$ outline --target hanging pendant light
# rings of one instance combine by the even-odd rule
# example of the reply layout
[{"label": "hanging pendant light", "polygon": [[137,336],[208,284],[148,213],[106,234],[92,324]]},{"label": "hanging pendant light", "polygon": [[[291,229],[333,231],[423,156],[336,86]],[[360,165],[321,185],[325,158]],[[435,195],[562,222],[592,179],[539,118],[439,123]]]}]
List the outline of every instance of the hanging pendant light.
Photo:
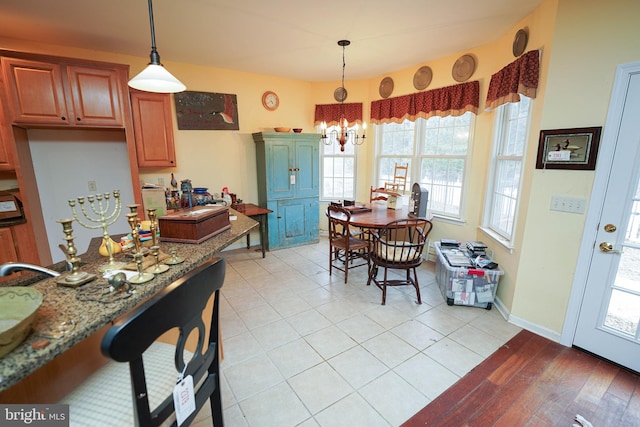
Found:
[{"label": "hanging pendant light", "polygon": [[187,87],[172,75],[169,71],[166,70],[160,61],[160,57],[156,49],[154,25],[153,15],[152,0],[148,0],[151,35],[151,44],[150,62],[145,69],[129,81],[128,85],[135,89],[151,92],[166,93],[174,93],[184,91]]},{"label": "hanging pendant light", "polygon": [[345,152],[345,144],[349,141],[355,145],[359,145],[363,144],[365,140],[366,122],[363,125],[363,132],[361,136],[358,135],[358,126],[356,122],[355,126],[355,130],[348,130],[348,121],[345,117],[344,102],[346,98],[346,91],[344,81],[344,73],[346,65],[345,58],[345,47],[351,44],[349,40],[338,40],[338,45],[342,47],[343,51],[342,76],[340,91],[341,109],[341,116],[338,124],[340,131],[332,130],[328,136],[326,130],[327,126],[326,122],[322,122],[321,126],[322,130],[321,139],[325,145],[330,145],[334,142],[340,144],[340,151]]}]

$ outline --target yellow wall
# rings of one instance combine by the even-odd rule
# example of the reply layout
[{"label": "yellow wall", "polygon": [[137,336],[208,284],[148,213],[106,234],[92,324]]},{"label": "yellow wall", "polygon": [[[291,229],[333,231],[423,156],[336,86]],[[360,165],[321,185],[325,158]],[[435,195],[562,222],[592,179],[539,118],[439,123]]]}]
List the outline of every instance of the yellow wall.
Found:
[{"label": "yellow wall", "polygon": [[[369,116],[369,102],[379,99],[378,86],[383,76],[393,77],[395,87],[391,97],[416,92],[412,84],[414,72],[422,65],[429,65],[433,71],[433,79],[427,90],[452,85],[451,67],[460,54],[471,53],[477,58],[477,68],[471,79],[480,81],[480,112],[477,118],[472,149],[471,180],[467,193],[463,223],[449,223],[437,220],[431,238],[479,239],[488,243],[505,272],[498,290],[499,299],[516,320],[547,332],[552,337],[561,331],[584,223],[585,216],[549,211],[551,195],[562,195],[589,198],[594,172],[574,171],[536,171],[535,166],[539,130],[544,129],[599,126],[604,125],[615,68],[618,63],[640,60],[640,31],[636,21],[640,13],[640,2],[633,0],[545,0],[539,8],[492,43],[366,80],[349,81],[348,50],[345,77],[349,96],[346,102],[363,102],[365,118]],[[237,94],[238,99],[240,131],[175,131],[178,166],[172,169],[142,170],[141,180],[155,183],[161,176],[167,185],[171,171],[178,180],[190,178],[195,186],[209,187],[211,192],[218,192],[223,185],[247,201],[257,201],[255,154],[251,133],[271,129],[275,126],[302,127],[305,132],[313,132],[314,104],[334,103],[333,92],[340,84],[340,64],[336,62],[336,81],[314,83],[173,62],[163,57],[165,66],[186,84],[189,90]],[[526,25],[530,35],[527,50],[542,49],[540,88],[534,106],[514,249],[509,251],[480,230],[493,128],[493,113],[483,112],[490,76],[512,60],[511,45],[515,32]],[[0,48],[28,51],[130,64],[133,76],[147,63],[146,51],[135,57],[0,39]],[[374,171],[374,131],[370,129],[366,144],[358,148],[358,200],[366,200]],[[280,108],[274,112],[268,112],[261,106],[261,94],[271,89],[280,95]]]},{"label": "yellow wall", "polygon": [[[549,67],[545,98],[542,112],[541,129],[550,129],[601,126],[605,123],[616,65],[640,60],[640,26],[637,21],[640,16],[640,2],[633,0],[616,0],[605,3],[597,0],[560,0]],[[518,267],[517,285],[511,309],[513,314],[531,323],[558,333],[562,330],[586,216],[550,211],[549,207],[552,195],[579,197],[589,200],[594,178],[594,171],[534,170],[535,154],[530,150],[531,157],[527,162],[530,167],[531,191],[526,223],[521,246],[521,260]]]}]

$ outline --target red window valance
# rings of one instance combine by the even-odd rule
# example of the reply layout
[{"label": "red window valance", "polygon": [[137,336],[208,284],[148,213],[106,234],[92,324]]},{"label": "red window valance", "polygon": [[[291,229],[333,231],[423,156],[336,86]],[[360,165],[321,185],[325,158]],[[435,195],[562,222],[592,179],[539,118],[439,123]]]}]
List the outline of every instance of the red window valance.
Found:
[{"label": "red window valance", "polygon": [[492,76],[489,86],[486,103],[486,110],[489,111],[499,106],[509,102],[520,102],[520,93],[530,98],[535,98],[538,85],[539,75],[539,65],[540,53],[537,49],[526,53],[513,62],[503,68]]},{"label": "red window valance", "polygon": [[390,123],[400,123],[406,119],[413,120],[419,117],[426,118],[434,116],[459,116],[468,111],[477,114],[479,106],[479,81],[465,83],[402,96],[373,101],[371,105],[371,122],[375,124]]},{"label": "red window valance", "polygon": [[316,105],[314,123],[315,126],[319,126],[322,122],[326,122],[327,126],[338,125],[342,116],[343,108],[344,106],[344,116],[347,120],[350,127],[357,123],[362,125],[362,103],[346,103],[344,104],[328,104]]}]

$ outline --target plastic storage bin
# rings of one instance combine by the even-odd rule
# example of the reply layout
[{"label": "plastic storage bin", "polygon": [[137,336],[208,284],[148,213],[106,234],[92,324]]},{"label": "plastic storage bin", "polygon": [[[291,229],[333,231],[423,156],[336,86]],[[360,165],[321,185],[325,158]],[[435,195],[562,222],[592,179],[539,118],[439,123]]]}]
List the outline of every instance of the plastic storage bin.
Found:
[{"label": "plastic storage bin", "polygon": [[494,269],[489,269],[458,267],[452,267],[447,259],[443,254],[443,250],[449,249],[441,249],[439,241],[434,243],[436,251],[436,279],[442,294],[448,305],[462,305],[480,307],[490,310],[493,304],[497,290],[499,279],[504,272],[498,268]]}]

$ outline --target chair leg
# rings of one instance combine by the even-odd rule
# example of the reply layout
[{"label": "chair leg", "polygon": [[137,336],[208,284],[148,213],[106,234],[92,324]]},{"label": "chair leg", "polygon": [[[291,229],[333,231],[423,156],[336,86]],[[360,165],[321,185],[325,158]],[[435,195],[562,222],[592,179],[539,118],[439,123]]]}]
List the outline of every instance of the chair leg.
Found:
[{"label": "chair leg", "polygon": [[213,393],[210,397],[210,402],[213,426],[224,426],[223,417],[223,413],[221,399],[221,394],[219,380],[219,374],[216,383],[216,388]]},{"label": "chair leg", "polygon": [[[414,275],[414,279],[413,283],[417,293],[417,303],[420,304],[421,304],[421,297],[418,280],[417,275],[416,268],[413,268]],[[408,276],[409,274],[409,269],[407,272]]]},{"label": "chair leg", "polygon": [[386,305],[386,301],[387,281],[387,274],[388,270],[385,266],[384,273],[384,277],[382,285],[382,305]]},{"label": "chair leg", "polygon": [[349,255],[347,251],[345,251],[345,265],[344,263],[345,271],[344,269],[345,274],[344,283],[347,284],[349,267]]}]

